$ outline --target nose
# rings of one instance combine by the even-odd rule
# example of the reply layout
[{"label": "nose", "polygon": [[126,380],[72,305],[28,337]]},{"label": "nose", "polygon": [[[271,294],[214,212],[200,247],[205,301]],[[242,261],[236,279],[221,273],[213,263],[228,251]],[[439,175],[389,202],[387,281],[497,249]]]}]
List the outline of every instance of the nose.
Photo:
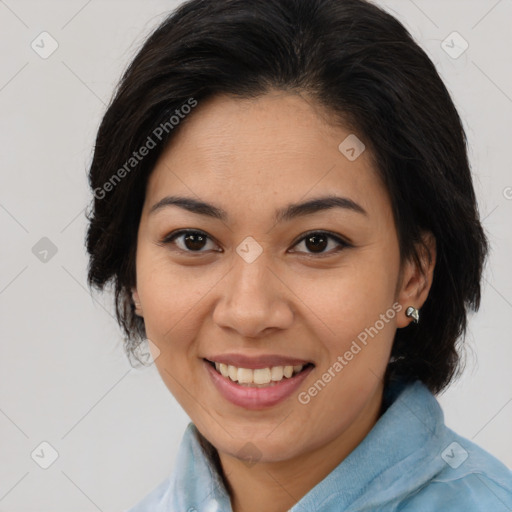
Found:
[{"label": "nose", "polygon": [[213,316],[213,320],[219,327],[230,329],[237,332],[239,336],[249,338],[258,338],[272,330],[289,328],[293,321],[294,315],[291,298],[293,294],[283,281],[275,270],[270,268],[269,261],[262,255],[250,264],[237,256],[234,264],[219,290],[221,297],[216,305]]}]

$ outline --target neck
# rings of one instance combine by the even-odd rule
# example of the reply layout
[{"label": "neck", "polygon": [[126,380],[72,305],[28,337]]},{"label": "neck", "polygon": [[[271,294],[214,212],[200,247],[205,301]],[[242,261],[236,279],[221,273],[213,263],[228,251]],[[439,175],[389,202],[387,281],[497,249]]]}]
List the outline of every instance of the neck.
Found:
[{"label": "neck", "polygon": [[332,440],[313,450],[302,453],[291,459],[281,461],[259,462],[252,465],[229,454],[219,452],[219,459],[225,483],[231,497],[232,512],[259,512],[263,510],[270,512],[286,512],[345,459],[360,443],[376,423],[383,411],[381,390],[375,400],[371,401],[349,428]]}]

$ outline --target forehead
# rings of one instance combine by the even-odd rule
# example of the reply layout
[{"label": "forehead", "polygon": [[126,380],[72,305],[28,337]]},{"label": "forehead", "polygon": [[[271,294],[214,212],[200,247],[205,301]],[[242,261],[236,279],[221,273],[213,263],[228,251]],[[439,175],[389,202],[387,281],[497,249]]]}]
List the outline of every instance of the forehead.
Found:
[{"label": "forehead", "polygon": [[363,148],[349,129],[326,121],[325,110],[312,101],[301,96],[282,92],[274,92],[252,99],[242,99],[224,95],[215,96],[199,104],[181,126],[159,159],[150,177],[146,194],[146,203],[154,204],[170,193],[186,194],[229,207],[257,205],[260,210],[315,196],[335,193],[352,199],[369,212],[376,214],[390,207],[387,193],[375,169],[368,148],[354,159],[354,152],[346,153],[347,146],[353,146],[358,153]]}]

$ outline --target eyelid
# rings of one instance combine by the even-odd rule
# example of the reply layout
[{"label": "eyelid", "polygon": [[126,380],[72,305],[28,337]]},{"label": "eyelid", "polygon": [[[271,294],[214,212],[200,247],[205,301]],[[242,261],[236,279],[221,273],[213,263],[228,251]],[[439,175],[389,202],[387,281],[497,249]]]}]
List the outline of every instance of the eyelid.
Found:
[{"label": "eyelid", "polygon": [[[159,243],[159,245],[165,246],[173,243],[175,239],[181,236],[189,234],[198,234],[203,236],[213,241],[218,245],[214,238],[205,232],[199,229],[180,229],[172,232],[163,237],[163,238]],[[191,254],[201,254],[207,251],[186,251],[179,248],[177,249],[179,252]]]},{"label": "eyelid", "polygon": [[[321,229],[317,229],[315,230],[311,230],[301,234],[297,240],[293,242],[292,247],[293,247],[306,238],[311,235],[318,234],[322,234],[328,237],[333,239],[341,245],[347,247],[352,246],[351,242],[347,239],[336,233]],[[309,254],[314,254],[313,252]]]},{"label": "eyelid", "polygon": [[299,254],[304,257],[315,259],[327,258],[338,254],[348,248],[354,247],[352,246],[354,245],[339,235],[326,230],[318,229],[309,231],[300,235],[300,237],[293,243],[292,247],[294,247],[306,240],[309,236],[317,234],[318,235],[325,235],[329,239],[336,241],[337,247],[328,251],[315,253],[316,252],[296,251],[291,251]]}]

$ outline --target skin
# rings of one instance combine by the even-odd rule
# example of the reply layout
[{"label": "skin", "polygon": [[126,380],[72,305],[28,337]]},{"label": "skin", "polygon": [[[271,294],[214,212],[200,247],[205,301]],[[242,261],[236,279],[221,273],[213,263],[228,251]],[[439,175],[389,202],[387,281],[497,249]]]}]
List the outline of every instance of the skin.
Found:
[{"label": "skin", "polygon": [[[425,235],[433,261],[423,255],[423,270],[408,260],[400,264],[398,240],[389,197],[372,164],[368,148],[354,162],[347,159],[337,147],[352,132],[327,121],[326,113],[306,96],[276,91],[248,100],[219,95],[201,103],[182,125],[150,175],[138,234],[136,266],[137,284],[132,293],[139,313],[144,319],[148,338],[161,350],[154,363],[166,385],[200,431],[217,448],[227,481],[234,512],[286,511],[337,466],[365,437],[379,418],[383,388],[382,382],[396,330],[413,321],[404,314],[409,305],[420,309],[430,290],[435,262],[435,240]],[[253,355],[272,353],[302,358],[316,365],[298,391],[307,391],[365,329],[371,326],[397,302],[402,308],[307,405],[300,402],[296,393],[277,405],[260,410],[248,410],[226,401],[212,384],[201,360],[207,355],[231,352]],[[336,207],[275,224],[274,210],[329,193],[350,198],[366,210],[367,215]],[[229,213],[226,222],[171,206],[150,213],[151,206],[170,194],[182,195],[215,204]],[[339,244],[331,238],[320,254],[300,236],[310,230],[331,232],[352,244],[337,251]],[[198,229],[209,236],[203,247],[185,243],[184,235],[168,245],[159,243],[167,234],[179,229]],[[264,252],[249,264],[235,250],[248,235],[255,239]],[[260,453],[257,464],[248,464],[239,452],[249,440]]]}]

